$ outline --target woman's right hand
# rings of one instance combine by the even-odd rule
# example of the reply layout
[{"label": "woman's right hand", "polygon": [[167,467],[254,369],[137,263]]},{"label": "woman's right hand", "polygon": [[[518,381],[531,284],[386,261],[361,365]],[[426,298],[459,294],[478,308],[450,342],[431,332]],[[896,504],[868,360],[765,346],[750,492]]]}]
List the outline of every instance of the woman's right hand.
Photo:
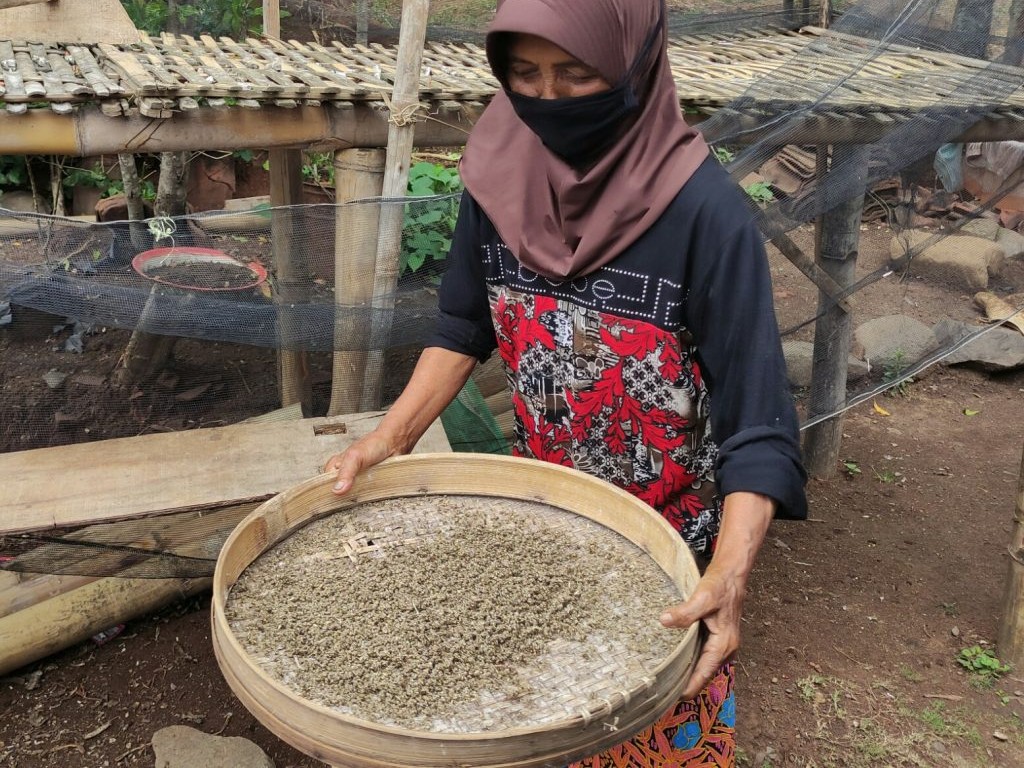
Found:
[{"label": "woman's right hand", "polygon": [[331,457],[324,466],[324,472],[337,472],[336,481],[331,491],[337,495],[343,495],[351,489],[356,475],[394,455],[400,453],[389,438],[378,430],[374,430],[357,441],[344,451]]}]

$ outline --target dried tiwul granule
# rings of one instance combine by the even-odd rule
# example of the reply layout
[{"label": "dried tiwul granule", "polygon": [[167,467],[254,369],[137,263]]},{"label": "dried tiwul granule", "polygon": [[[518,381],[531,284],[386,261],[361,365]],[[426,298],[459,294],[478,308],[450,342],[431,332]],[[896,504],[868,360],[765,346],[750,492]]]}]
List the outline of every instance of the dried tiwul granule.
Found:
[{"label": "dried tiwul granule", "polygon": [[615,691],[624,691],[651,673],[681,638],[678,632],[663,628],[656,620],[666,606],[681,599],[668,577],[639,549],[619,535],[580,516],[533,503],[483,497],[427,496],[368,504],[328,516],[301,529],[255,561],[231,588],[226,615],[241,643],[263,668],[302,696],[367,720],[426,731],[483,731],[548,722],[570,716]]}]

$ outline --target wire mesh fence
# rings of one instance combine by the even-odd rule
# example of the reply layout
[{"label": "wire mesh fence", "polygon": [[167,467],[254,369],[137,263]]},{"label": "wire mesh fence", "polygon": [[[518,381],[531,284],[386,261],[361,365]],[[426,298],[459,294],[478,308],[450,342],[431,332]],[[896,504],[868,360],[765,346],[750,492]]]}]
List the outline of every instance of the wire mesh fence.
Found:
[{"label": "wire mesh fence", "polygon": [[[820,21],[820,9],[799,3],[700,5],[670,2],[673,63],[683,105],[748,198],[750,214],[764,232],[790,380],[805,427],[818,423],[941,362],[974,360],[993,369],[1018,366],[1024,319],[1024,94],[1021,87],[1021,3],[863,2],[842,5],[830,29],[796,29]],[[306,416],[384,408],[398,395],[435,323],[437,290],[459,201],[457,195],[211,212],[133,222],[94,222],[4,209],[0,219],[0,452],[233,423],[279,408],[281,357],[301,355],[312,391]],[[503,373],[489,362],[446,415],[449,437],[459,450],[503,451],[512,424],[502,401]],[[480,41],[490,5],[438,3],[430,32],[432,41]],[[354,30],[354,4],[288,2],[289,24],[344,37]],[[140,566],[140,552],[127,548],[114,560],[131,573],[189,575],[204,571],[193,555],[172,567],[175,547],[166,541],[154,549],[154,568]],[[402,220],[398,260],[389,279],[372,287],[383,219]],[[47,548],[27,568],[39,570],[46,551],[76,574],[93,571],[78,542],[24,541]],[[398,19],[381,7],[371,19],[370,40],[390,41]],[[829,366],[835,372],[824,387],[814,377]]]}]

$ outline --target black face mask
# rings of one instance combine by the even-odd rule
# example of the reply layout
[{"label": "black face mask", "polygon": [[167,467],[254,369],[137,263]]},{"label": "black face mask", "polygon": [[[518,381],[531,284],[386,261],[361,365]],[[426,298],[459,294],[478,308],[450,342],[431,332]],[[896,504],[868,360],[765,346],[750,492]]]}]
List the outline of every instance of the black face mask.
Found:
[{"label": "black face mask", "polygon": [[646,39],[639,54],[620,83],[609,90],[579,97],[552,99],[525,96],[506,89],[506,93],[517,115],[541,140],[548,149],[574,168],[585,167],[598,159],[616,142],[624,125],[641,108],[635,85],[636,73],[646,60],[662,28],[663,16],[658,21]]}]

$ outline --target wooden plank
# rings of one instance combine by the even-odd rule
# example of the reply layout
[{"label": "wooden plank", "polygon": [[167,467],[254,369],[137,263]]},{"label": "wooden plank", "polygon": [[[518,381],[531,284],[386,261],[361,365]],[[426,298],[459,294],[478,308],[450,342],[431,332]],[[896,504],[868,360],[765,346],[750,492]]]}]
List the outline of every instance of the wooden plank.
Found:
[{"label": "wooden plank", "polygon": [[0,4],[0,28],[5,39],[30,40],[40,42],[86,43],[105,42],[127,44],[138,42],[139,34],[119,0],[61,0],[57,2],[48,2],[20,8],[5,8]]},{"label": "wooden plank", "polygon": [[[86,524],[262,500],[320,472],[327,459],[376,427],[383,413],[365,413],[339,417],[238,425],[219,428],[185,431],[26,451],[0,455],[0,477],[4,478],[4,495],[0,513],[0,534]],[[417,451],[451,451],[439,422],[434,424],[420,442]]]}]

